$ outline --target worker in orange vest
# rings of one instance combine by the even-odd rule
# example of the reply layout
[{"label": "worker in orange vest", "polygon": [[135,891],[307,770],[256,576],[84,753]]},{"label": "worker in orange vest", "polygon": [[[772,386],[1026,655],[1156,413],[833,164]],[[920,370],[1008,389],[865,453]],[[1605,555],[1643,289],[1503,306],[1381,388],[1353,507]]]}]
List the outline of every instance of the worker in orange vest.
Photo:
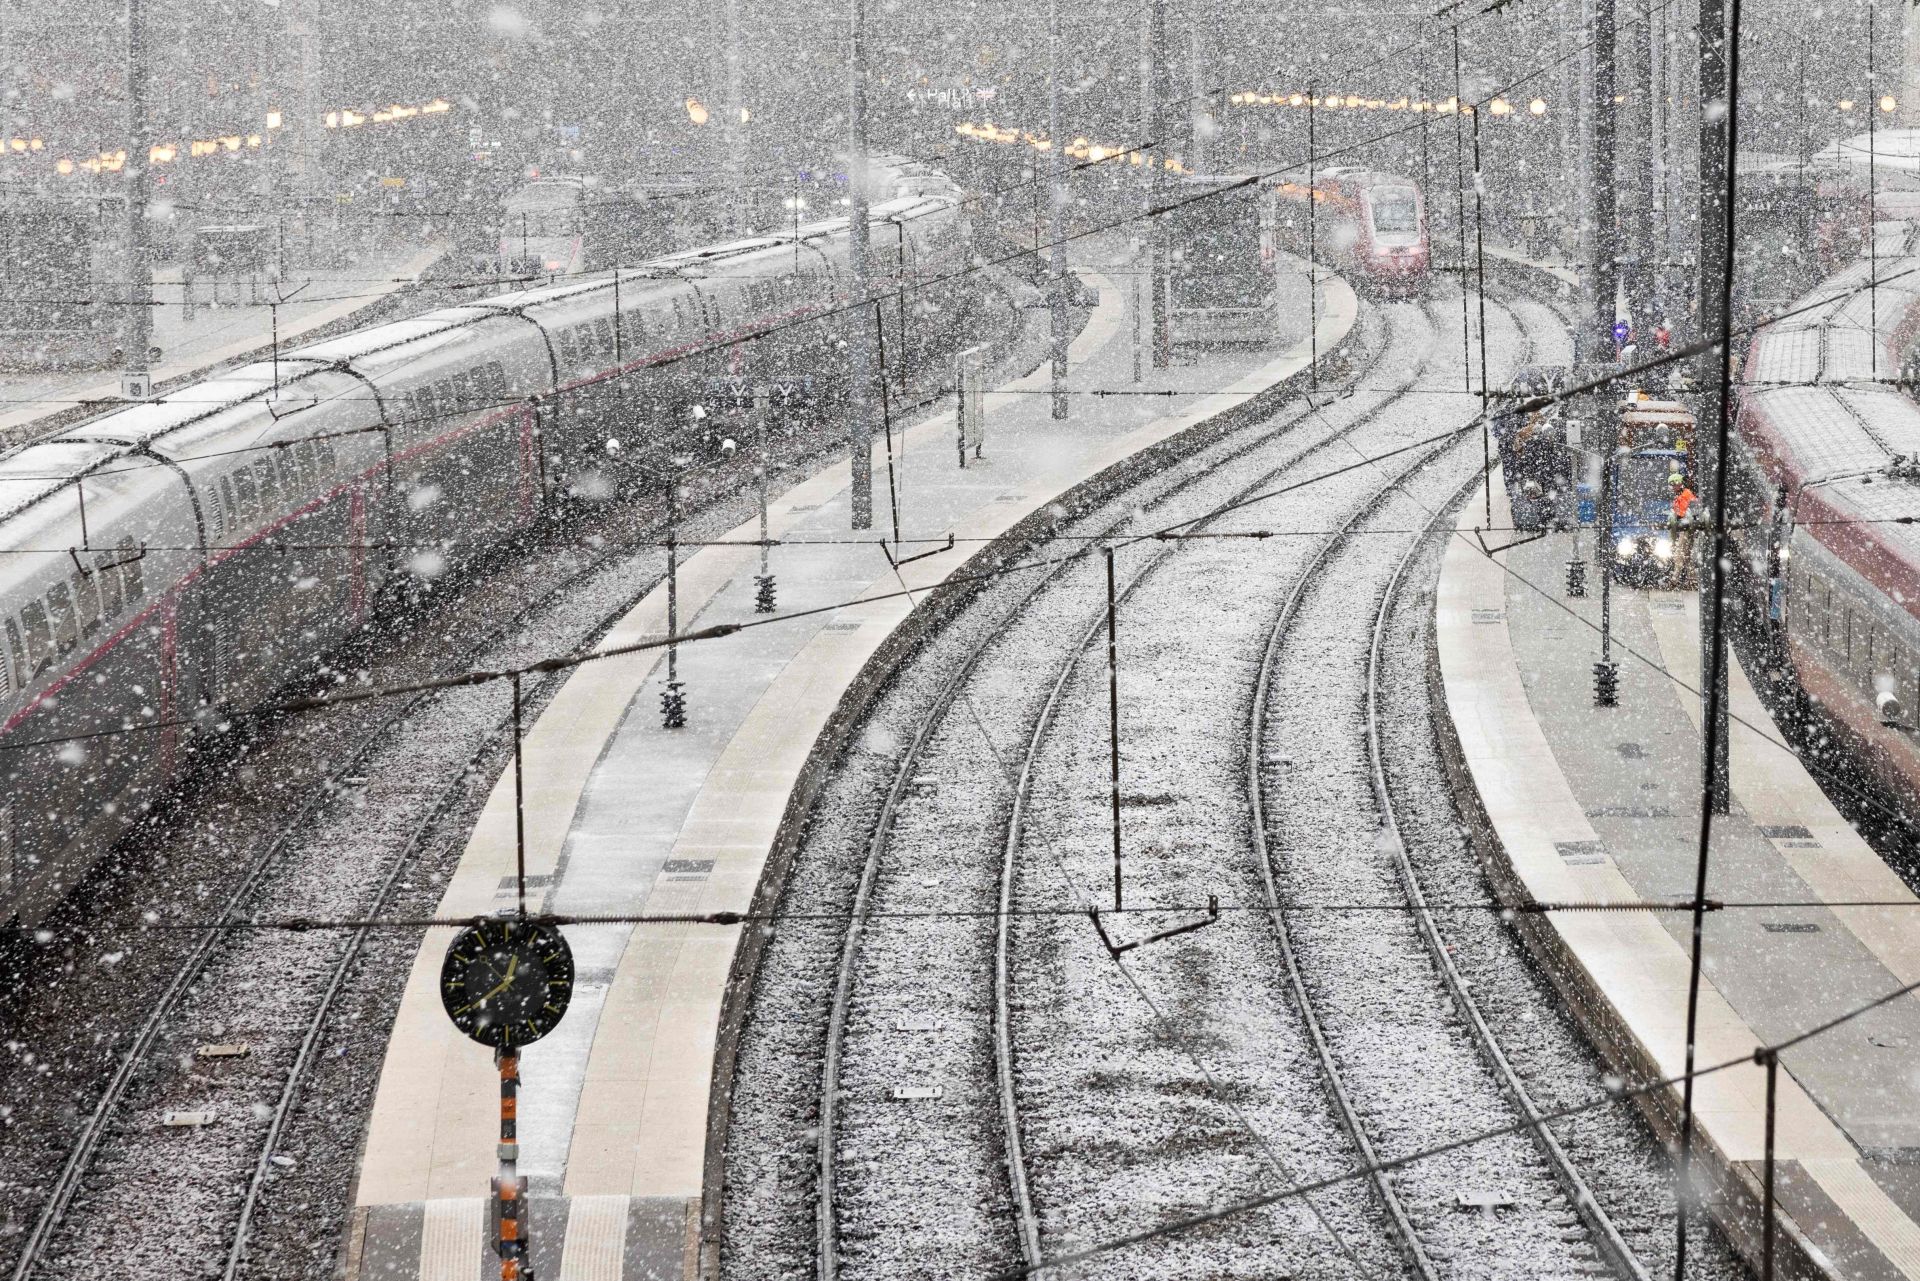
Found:
[{"label": "worker in orange vest", "polygon": [[1690,510],[1696,501],[1696,495],[1686,483],[1682,473],[1670,472],[1669,481],[1673,494],[1669,526],[1672,531],[1672,559],[1670,563],[1677,578],[1683,578],[1691,559],[1692,522],[1689,518]]}]

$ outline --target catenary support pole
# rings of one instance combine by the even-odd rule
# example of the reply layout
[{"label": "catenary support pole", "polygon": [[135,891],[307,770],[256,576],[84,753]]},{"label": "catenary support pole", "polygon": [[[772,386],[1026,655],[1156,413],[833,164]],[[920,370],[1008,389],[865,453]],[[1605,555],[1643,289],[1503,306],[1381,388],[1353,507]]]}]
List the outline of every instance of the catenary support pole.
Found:
[{"label": "catenary support pole", "polygon": [[1709,860],[1714,817],[1727,812],[1727,649],[1722,608],[1726,569],[1726,480],[1730,415],[1728,401],[1732,372],[1730,307],[1736,227],[1734,160],[1738,153],[1740,0],[1700,0],[1702,129],[1701,134],[1702,180],[1701,261],[1719,270],[1717,280],[1702,275],[1702,309],[1720,337],[1706,395],[1711,414],[1696,434],[1711,442],[1711,539],[1702,579],[1703,730],[1702,787],[1693,899],[1690,914],[1689,971],[1679,1163],[1680,1197],[1676,1231],[1676,1281],[1685,1277],[1688,1215],[1694,1191],[1692,1170],[1695,1078]]},{"label": "catenary support pole", "polygon": [[148,355],[152,342],[153,278],[148,210],[151,176],[151,126],[147,101],[148,71],[144,24],[145,0],[127,0],[125,14],[127,26],[127,108],[129,115],[129,143],[124,169],[127,263],[130,292],[123,331],[122,394],[125,399],[147,399],[152,392]]},{"label": "catenary support pole", "polygon": [[1065,220],[1067,200],[1066,141],[1062,126],[1062,100],[1064,69],[1062,65],[1061,0],[1049,0],[1049,235],[1051,243],[1049,270],[1050,345],[1051,351],[1051,418],[1058,420],[1068,418],[1067,369],[1069,327],[1066,304],[1066,233]]},{"label": "catenary support pole", "polygon": [[1592,230],[1590,318],[1576,337],[1576,359],[1594,359],[1596,353],[1604,353],[1607,360],[1615,356],[1612,328],[1617,316],[1619,241],[1617,223],[1618,200],[1617,179],[1616,29],[1614,0],[1592,0],[1592,22],[1591,169],[1592,190],[1590,200]]},{"label": "catenary support pole", "polygon": [[[1164,206],[1167,193],[1165,164],[1171,149],[1166,144],[1165,106],[1168,95],[1165,82],[1166,47],[1166,0],[1148,0],[1148,19],[1142,65],[1143,90],[1146,98],[1147,135],[1151,145],[1145,157],[1150,172],[1145,207],[1150,210]],[[1147,218],[1150,255],[1150,276],[1153,367],[1164,368],[1171,364],[1173,346],[1169,310],[1169,249],[1163,217]]]},{"label": "catenary support pole", "polygon": [[1113,546],[1104,548],[1106,574],[1108,637],[1107,652],[1109,683],[1110,797],[1113,871],[1114,911],[1122,909],[1122,847],[1116,627],[1117,621],[1117,599]]},{"label": "catenary support pole", "polygon": [[[850,27],[850,151],[847,167],[850,209],[849,244],[850,289],[854,300],[865,301],[871,292],[867,177],[865,0],[852,0]],[[862,306],[854,306],[845,313],[849,356],[849,442],[851,473],[851,529],[862,530],[872,527],[872,416],[874,356]]]},{"label": "catenary support pole", "polygon": [[1307,196],[1308,252],[1307,256],[1308,288],[1306,323],[1309,331],[1310,353],[1309,375],[1311,393],[1318,393],[1318,354],[1319,274],[1317,259],[1317,204],[1316,193],[1317,109],[1319,93],[1317,85],[1310,83],[1307,101]]},{"label": "catenary support pole", "polygon": [[1763,1218],[1762,1281],[1775,1281],[1776,1138],[1778,1055],[1774,1051],[1764,1050],[1755,1057],[1763,1057],[1766,1070],[1766,1104],[1764,1134],[1763,1179]]},{"label": "catenary support pole", "polygon": [[1880,90],[1878,86],[1875,44],[1877,40],[1876,12],[1878,0],[1866,0],[1867,46],[1868,183],[1869,195],[1868,216],[1870,325],[1870,378],[1877,379],[1879,349],[1877,291],[1878,268],[1877,145],[1877,118],[1880,113]]},{"label": "catenary support pole", "polygon": [[1461,119],[1468,106],[1464,97],[1459,23],[1452,25],[1452,54],[1454,87],[1453,110],[1456,147],[1456,197],[1458,285],[1461,299],[1463,368],[1463,387],[1468,393],[1472,391],[1471,331],[1467,285],[1465,153],[1464,132]]},{"label": "catenary support pole", "polygon": [[[1735,180],[1734,122],[1726,105],[1732,95],[1725,27],[1728,0],[1700,0],[1700,200],[1697,292],[1703,337],[1726,332],[1732,323],[1724,282],[1732,266],[1732,198]],[[1715,719],[1703,743],[1710,750],[1704,762],[1709,808],[1715,816],[1729,813],[1727,666],[1726,639],[1720,616],[1722,603],[1716,590],[1717,566],[1701,565],[1699,615],[1703,711],[1713,711]],[[1723,481],[1722,433],[1715,428],[1726,409],[1719,370],[1726,354],[1709,351],[1703,354],[1695,374],[1702,404],[1692,452],[1697,486],[1702,480],[1717,491]],[[1708,516],[1718,524],[1722,515],[1717,501]]]}]

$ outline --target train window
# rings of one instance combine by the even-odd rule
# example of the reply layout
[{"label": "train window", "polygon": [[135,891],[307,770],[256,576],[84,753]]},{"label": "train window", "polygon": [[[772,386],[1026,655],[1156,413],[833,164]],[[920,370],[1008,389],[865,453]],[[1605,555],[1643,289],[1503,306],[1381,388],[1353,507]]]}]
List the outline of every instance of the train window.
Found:
[{"label": "train window", "polygon": [[256,485],[249,469],[242,467],[230,474],[236,500],[234,505],[236,529],[251,525],[259,516]]},{"label": "train window", "polygon": [[280,512],[282,506],[279,479],[272,453],[256,459],[251,466],[256,476],[263,517],[270,520]]},{"label": "train window", "polygon": [[95,582],[96,575],[93,571],[76,568],[69,576],[69,582],[78,618],[82,638],[90,637],[99,627],[102,621],[100,592]]},{"label": "train window", "polygon": [[44,606],[36,599],[23,607],[20,616],[21,624],[24,631],[30,672],[37,677],[51,664],[54,655],[52,630]]},{"label": "train window", "polygon": [[94,567],[93,579],[100,594],[102,617],[107,618],[117,617],[123,605],[122,587],[119,571],[115,568],[123,553],[109,551],[96,554],[93,559]]},{"label": "train window", "polygon": [[304,494],[310,489],[306,453],[296,444],[282,445],[276,452],[281,472],[285,480],[289,496]]},{"label": "train window", "polygon": [[64,582],[58,582],[48,589],[45,597],[53,629],[53,639],[60,652],[64,654],[77,646],[80,636],[77,616],[69,588]]},{"label": "train window", "polygon": [[322,436],[314,438],[309,442],[313,450],[317,467],[322,478],[330,478],[335,474],[337,462],[334,444],[331,438]]},{"label": "train window", "polygon": [[15,886],[15,843],[12,805],[0,806],[0,883],[9,895]]},{"label": "train window", "polygon": [[214,506],[222,512],[222,519],[215,523],[220,527],[217,532],[223,534],[240,529],[244,523],[245,518],[239,507],[230,477],[224,475],[219,478],[218,485],[219,498]]},{"label": "train window", "polygon": [[144,594],[144,549],[136,546],[130,538],[123,538],[118,546],[117,562],[126,601],[130,604],[142,598]]},{"label": "train window", "polygon": [[22,688],[32,677],[26,652],[23,646],[19,627],[13,619],[6,619],[5,629],[12,669],[18,683]]},{"label": "train window", "polygon": [[595,322],[595,329],[598,339],[599,350],[603,358],[610,358],[613,354],[616,346],[614,321],[610,316]]}]

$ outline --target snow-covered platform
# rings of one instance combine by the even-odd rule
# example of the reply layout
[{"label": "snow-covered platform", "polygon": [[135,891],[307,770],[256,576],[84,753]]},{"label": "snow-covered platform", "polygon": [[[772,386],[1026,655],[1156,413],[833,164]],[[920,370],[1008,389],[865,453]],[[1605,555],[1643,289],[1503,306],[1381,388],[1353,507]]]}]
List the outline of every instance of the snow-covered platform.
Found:
[{"label": "snow-covered platform", "polygon": [[[1569,536],[1557,534],[1488,556],[1471,531],[1482,511],[1471,504],[1446,551],[1437,604],[1438,665],[1453,763],[1489,872],[1514,901],[1689,900],[1693,894],[1701,754],[1696,596],[1615,589],[1612,610],[1620,706],[1595,708],[1591,665],[1598,659],[1598,581],[1578,600],[1563,591]],[[1784,741],[1739,667],[1731,673],[1733,814],[1715,822],[1708,897],[1731,905],[1706,917],[1698,1061],[1703,1066],[1741,1058],[1920,978],[1920,940],[1912,907],[1841,907],[1862,900],[1912,905],[1913,894],[1839,814]],[[1784,1052],[1779,1084],[1777,1188],[1782,1248],[1801,1265],[1796,1274],[1854,1278],[1920,1277],[1920,999],[1908,996]],[[1690,920],[1681,911],[1524,914],[1523,928],[1590,1032],[1629,1079],[1653,1080],[1683,1071]],[[1702,1078],[1696,1087],[1697,1145],[1717,1216],[1749,1254],[1757,1253],[1765,1104],[1765,1071],[1750,1063]],[[1674,1135],[1681,1101],[1677,1088],[1654,1099],[1655,1125]],[[1496,548],[1514,536],[1505,531],[1484,536]],[[1494,525],[1511,524],[1501,504]]]},{"label": "snow-covered platform", "polygon": [[[278,341],[284,349],[328,327],[387,304],[393,295],[412,286],[447,252],[444,243],[411,241],[373,250],[338,268],[298,269],[274,291],[273,284],[248,285],[202,280],[191,286],[196,305],[183,306],[187,288],[177,267],[155,273],[152,343],[164,353],[150,373],[156,386],[189,379],[247,357],[265,358],[273,344],[276,319],[267,301],[283,296],[289,300],[277,307]],[[114,401],[121,395],[118,369],[0,374],[0,452],[46,432],[43,420],[70,413],[85,403]]]},{"label": "snow-covered platform", "polygon": [[[847,468],[836,465],[771,500],[771,538],[832,540],[773,550],[783,614],[853,603],[683,648],[678,661],[690,708],[686,729],[661,728],[662,651],[580,666],[529,732],[525,745],[528,865],[543,909],[562,913],[665,914],[748,910],[815,741],[919,599],[1056,497],[1144,448],[1240,407],[1308,365],[1308,342],[1283,352],[1221,351],[1146,376],[1139,389],[1187,395],[1074,397],[1070,419],[1051,420],[1044,369],[988,394],[985,457],[957,466],[951,406],[894,437],[901,520],[908,556],[954,534],[956,547],[895,568],[877,540],[850,540]],[[569,926],[580,985],[562,1027],[522,1055],[519,1170],[531,1178],[532,1260],[540,1277],[658,1279],[691,1275],[698,1257],[701,1196],[722,1004],[743,929],[731,925]],[[472,1281],[493,1265],[486,1238],[488,1180],[496,1170],[498,1084],[488,1051],[460,1037],[441,1011],[435,987],[451,929],[433,929],[424,938],[393,1030],[359,1170],[347,1277]],[[515,849],[512,773],[495,788],[439,909],[444,917],[473,917],[511,904]],[[1083,389],[1132,387],[1135,321],[1125,288],[1096,268],[1081,273],[1101,299],[1070,352],[1071,385]],[[682,629],[753,618],[757,548],[711,545],[685,560],[678,578]],[[1356,320],[1354,295],[1336,279],[1323,285],[1318,340],[1323,357],[1341,344]],[[666,631],[664,587],[635,606],[603,643],[608,647]],[[887,524],[887,460],[876,443],[876,525]],[[754,521],[729,538],[757,539]]]}]

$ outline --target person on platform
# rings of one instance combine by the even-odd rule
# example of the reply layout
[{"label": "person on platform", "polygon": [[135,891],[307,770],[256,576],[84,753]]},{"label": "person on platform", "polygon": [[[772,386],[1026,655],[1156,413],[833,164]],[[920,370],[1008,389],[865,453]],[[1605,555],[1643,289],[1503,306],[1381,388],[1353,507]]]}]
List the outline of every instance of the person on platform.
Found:
[{"label": "person on platform", "polygon": [[1692,510],[1698,498],[1687,484],[1683,475],[1676,471],[1669,474],[1669,483],[1673,494],[1669,524],[1672,540],[1672,564],[1676,578],[1684,577],[1686,566],[1690,564],[1693,520]]}]

